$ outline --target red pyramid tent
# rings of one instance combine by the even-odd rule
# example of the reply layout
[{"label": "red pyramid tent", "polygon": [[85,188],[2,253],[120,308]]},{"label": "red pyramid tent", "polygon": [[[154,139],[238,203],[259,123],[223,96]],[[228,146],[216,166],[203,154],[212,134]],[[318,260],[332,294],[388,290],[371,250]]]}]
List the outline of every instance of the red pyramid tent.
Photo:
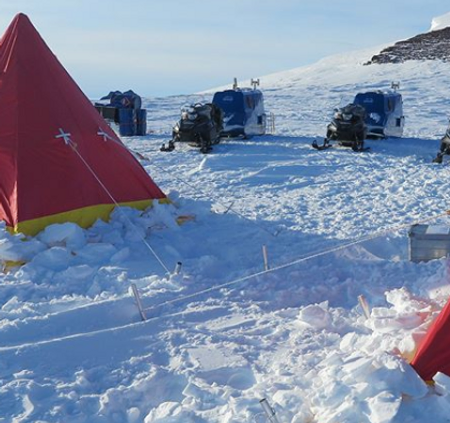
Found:
[{"label": "red pyramid tent", "polygon": [[143,209],[151,204],[152,200],[166,198],[139,163],[126,148],[96,110],[45,43],[26,15],[18,14],[13,20],[0,41],[0,219],[6,221],[8,229],[34,235],[49,224],[71,221],[87,228],[99,218],[107,219],[116,204],[126,205]]},{"label": "red pyramid tent", "polygon": [[421,343],[411,363],[411,364],[424,381],[431,381],[436,372],[440,372],[450,376],[450,300],[442,310],[427,332],[427,334]]}]

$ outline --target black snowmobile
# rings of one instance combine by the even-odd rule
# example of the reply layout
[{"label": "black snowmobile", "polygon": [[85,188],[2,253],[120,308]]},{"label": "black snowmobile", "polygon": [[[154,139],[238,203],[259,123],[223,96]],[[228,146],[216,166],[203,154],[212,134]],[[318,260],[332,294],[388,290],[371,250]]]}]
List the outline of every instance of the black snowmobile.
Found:
[{"label": "black snowmobile", "polygon": [[212,149],[212,145],[220,143],[220,134],[223,128],[223,112],[219,107],[211,103],[204,104],[198,103],[193,105],[182,108],[180,121],[175,124],[172,134],[172,138],[167,147],[164,143],[160,151],[172,151],[175,147],[175,142],[186,142],[191,146],[199,148],[202,153],[209,153]]},{"label": "black snowmobile", "polygon": [[436,157],[433,161],[435,163],[442,163],[443,161],[443,157],[446,155],[450,155],[450,121],[444,136],[441,140],[440,149]]},{"label": "black snowmobile", "polygon": [[331,147],[330,141],[337,141],[338,145],[350,147],[355,151],[365,151],[364,144],[367,134],[367,130],[365,122],[366,112],[362,106],[351,103],[346,106],[335,110],[335,113],[331,123],[327,127],[327,133],[322,145],[317,144],[316,139],[312,144],[313,147],[319,150],[323,150]]}]

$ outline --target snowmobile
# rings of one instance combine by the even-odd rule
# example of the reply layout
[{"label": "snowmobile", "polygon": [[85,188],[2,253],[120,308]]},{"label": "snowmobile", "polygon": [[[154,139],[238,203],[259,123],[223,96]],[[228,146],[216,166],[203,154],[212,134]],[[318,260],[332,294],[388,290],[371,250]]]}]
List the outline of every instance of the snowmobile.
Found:
[{"label": "snowmobile", "polygon": [[181,117],[180,121],[176,123],[173,129],[172,137],[167,146],[163,144],[160,151],[173,151],[175,147],[175,142],[186,142],[191,146],[199,148],[202,153],[209,153],[212,149],[212,145],[220,143],[220,134],[223,128],[223,113],[221,109],[212,103],[203,104],[198,103],[188,106],[184,106],[181,111]]},{"label": "snowmobile", "polygon": [[450,120],[446,132],[444,136],[441,140],[440,149],[436,157],[433,161],[435,163],[442,163],[443,161],[443,157],[446,155],[450,155]]},{"label": "snowmobile", "polygon": [[350,147],[355,151],[365,151],[364,144],[367,133],[367,128],[365,122],[366,111],[362,106],[351,103],[343,107],[335,110],[335,113],[331,123],[328,123],[326,137],[320,146],[315,139],[311,145],[318,150],[323,150],[331,147],[330,141],[337,141],[338,145],[346,147]]}]

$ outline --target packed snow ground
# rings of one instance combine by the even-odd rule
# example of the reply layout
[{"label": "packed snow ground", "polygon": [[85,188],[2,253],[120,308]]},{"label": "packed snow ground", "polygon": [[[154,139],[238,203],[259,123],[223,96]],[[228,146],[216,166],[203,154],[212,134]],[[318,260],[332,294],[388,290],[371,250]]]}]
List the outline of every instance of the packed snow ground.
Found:
[{"label": "packed snow ground", "polygon": [[[410,62],[402,65],[362,66],[376,50],[325,59],[315,65],[260,79],[268,108],[276,115],[276,134],[248,140],[225,140],[206,156],[183,144],[171,153],[161,153],[158,147],[170,137],[171,127],[184,103],[209,100],[212,93],[147,100],[150,136],[124,140],[159,186],[173,200],[173,205],[156,205],[143,214],[125,207],[115,211],[109,223],[99,222],[87,231],[71,224],[54,225],[29,241],[1,230],[0,257],[5,263],[24,261],[22,266],[8,266],[0,277],[0,422],[131,423],[234,423],[267,421],[259,402],[266,397],[281,423],[350,423],[449,422],[450,378],[440,374],[435,388],[427,387],[406,362],[450,292],[448,267],[445,259],[418,264],[408,261],[408,229],[412,223],[441,215],[449,208],[450,166],[431,164],[447,125],[450,93],[450,64]],[[406,120],[405,138],[368,142],[370,153],[356,153],[341,147],[319,152],[310,147],[313,138],[323,136],[334,106],[350,101],[358,91],[387,88],[391,81],[401,81]],[[139,289],[147,319],[143,323],[131,291],[132,283]],[[360,294],[367,299],[372,313],[367,319],[357,301]],[[264,272],[262,246],[266,246],[271,271]],[[182,262],[181,274],[167,274],[178,262]],[[433,224],[450,225],[448,217],[438,217]]]}]

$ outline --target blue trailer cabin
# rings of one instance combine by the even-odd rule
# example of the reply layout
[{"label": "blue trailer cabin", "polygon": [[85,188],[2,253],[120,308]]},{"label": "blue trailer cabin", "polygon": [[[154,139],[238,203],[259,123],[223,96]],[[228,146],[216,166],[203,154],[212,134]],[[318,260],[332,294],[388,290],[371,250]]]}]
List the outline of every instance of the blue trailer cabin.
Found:
[{"label": "blue trailer cabin", "polygon": [[221,108],[224,115],[224,122],[222,134],[224,136],[235,137],[242,136],[246,138],[259,135],[264,135],[266,131],[266,116],[264,108],[263,94],[260,90],[247,88],[236,88],[214,93],[212,103]]},{"label": "blue trailer cabin", "polygon": [[375,91],[373,92],[359,93],[355,96],[354,103],[363,106],[366,110],[367,138],[379,138],[400,137],[403,135],[404,121],[402,95],[395,91]]}]

